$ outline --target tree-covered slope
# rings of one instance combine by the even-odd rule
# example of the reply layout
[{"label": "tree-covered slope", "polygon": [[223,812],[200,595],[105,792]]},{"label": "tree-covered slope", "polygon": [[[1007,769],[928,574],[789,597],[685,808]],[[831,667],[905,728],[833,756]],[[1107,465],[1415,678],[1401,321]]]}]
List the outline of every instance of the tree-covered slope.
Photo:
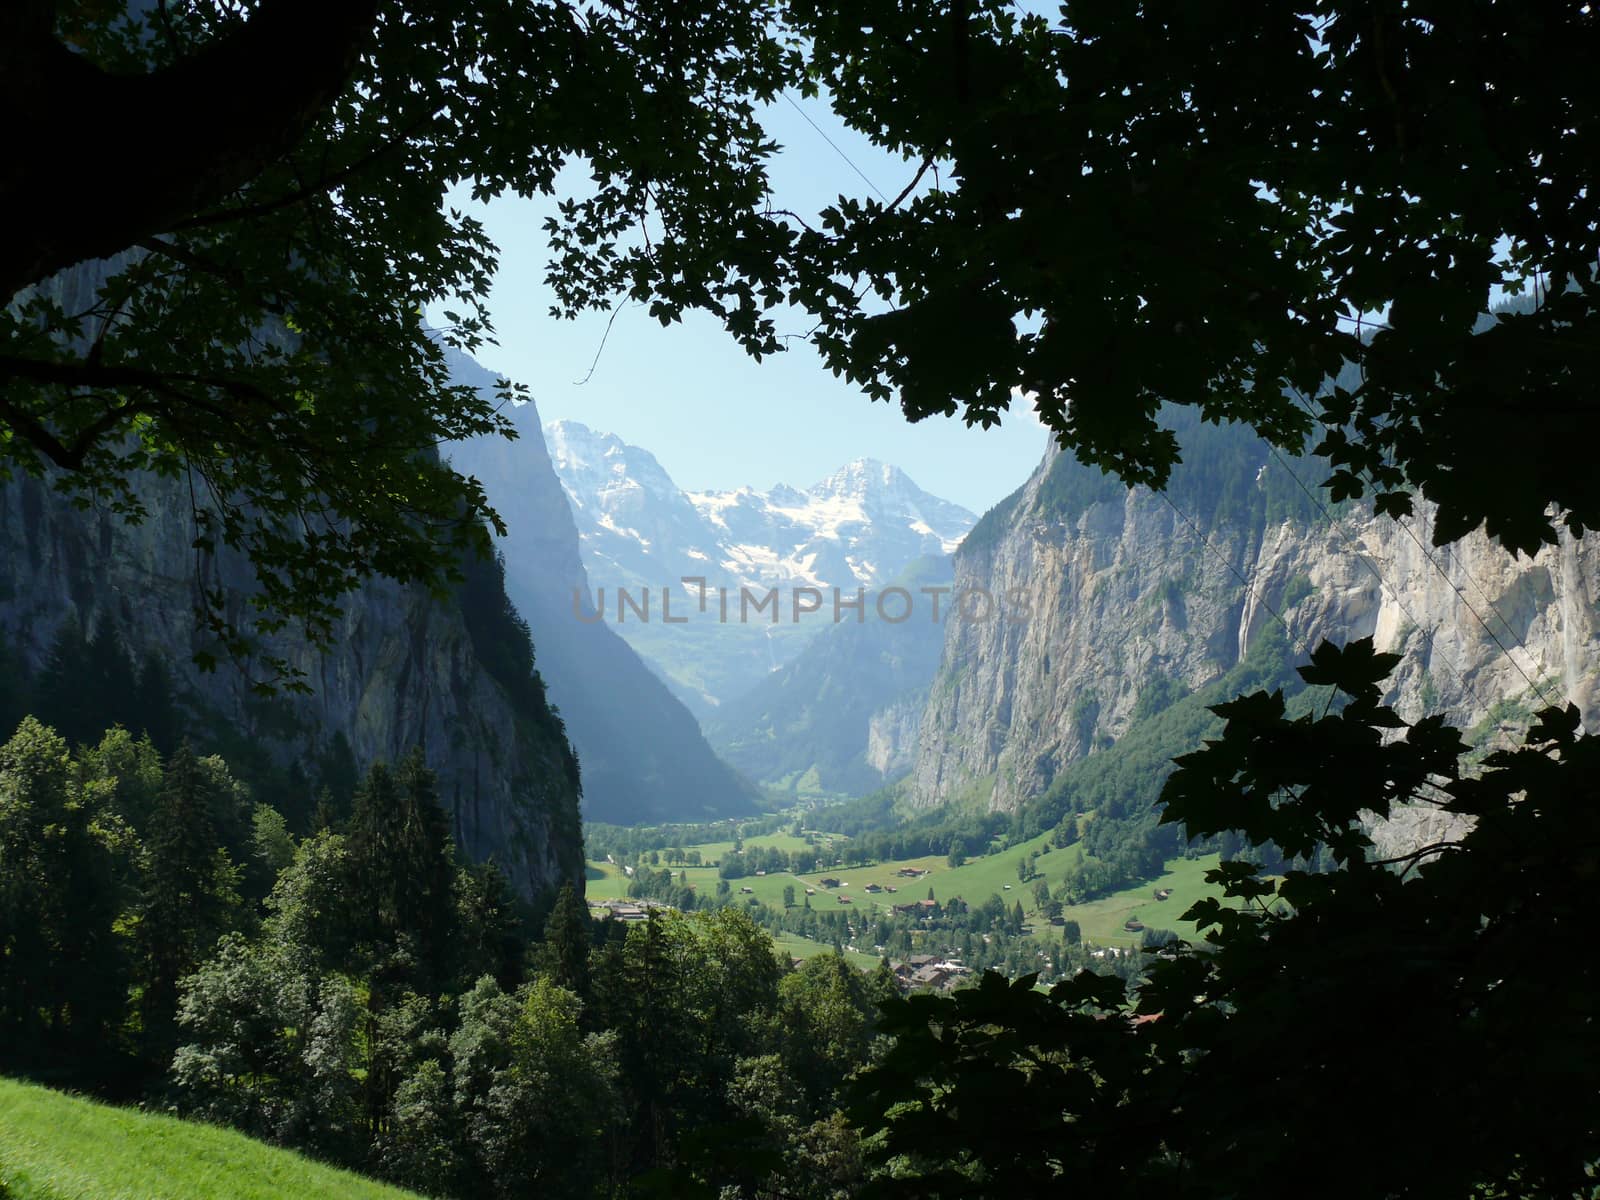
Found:
[{"label": "tree-covered slope", "polygon": [[8,1200],[277,1200],[287,1197],[315,1197],[330,1200],[403,1200],[416,1194],[319,1163],[220,1127],[96,1103],[16,1080],[0,1079],[0,1196]]}]

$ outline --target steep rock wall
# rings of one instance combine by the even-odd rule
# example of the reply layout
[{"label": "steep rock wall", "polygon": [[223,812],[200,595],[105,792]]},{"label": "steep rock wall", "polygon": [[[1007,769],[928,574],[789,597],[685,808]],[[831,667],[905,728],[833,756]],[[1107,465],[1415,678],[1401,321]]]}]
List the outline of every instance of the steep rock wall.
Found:
[{"label": "steep rock wall", "polygon": [[1506,710],[1571,699],[1591,729],[1599,723],[1600,543],[1565,538],[1533,559],[1516,560],[1480,533],[1441,549],[1430,545],[1431,512],[1424,504],[1405,526],[1355,504],[1325,511],[1313,501],[1285,502],[1318,475],[1315,463],[1283,463],[1252,438],[1233,432],[1218,479],[1173,476],[1172,503],[1145,489],[1126,490],[1051,452],[1022,489],[982,522],[956,556],[956,588],[984,588],[997,597],[1018,588],[1029,598],[1027,620],[948,621],[940,667],[922,718],[911,796],[922,807],[964,800],[1010,810],[1044,790],[1059,769],[1127,731],[1146,688],[1200,688],[1235,664],[1275,610],[1287,621],[1299,661],[1318,641],[1373,637],[1379,649],[1404,654],[1389,698],[1407,718],[1442,709],[1466,729]]},{"label": "steep rock wall", "polygon": [[[532,631],[541,672],[583,766],[585,814],[593,820],[621,823],[711,819],[754,811],[759,793],[715,755],[690,711],[607,622],[583,622],[574,611],[574,596],[592,596],[580,552],[578,530],[566,495],[552,465],[535,405],[530,402],[509,412],[519,438],[479,438],[447,448],[455,468],[478,477],[508,530],[502,542],[507,590]],[[492,390],[496,377],[468,358],[452,354],[451,369],[457,380]]]},{"label": "steep rock wall", "polygon": [[241,669],[226,660],[211,673],[196,669],[192,657],[209,646],[194,612],[199,587],[221,588],[240,617],[254,583],[248,564],[232,553],[201,560],[191,548],[194,532],[188,489],[179,482],[143,479],[138,486],[150,515],[134,527],[109,514],[76,510],[42,480],[20,478],[0,483],[0,635],[33,671],[39,671],[63,622],[79,619],[89,631],[111,620],[136,660],[153,653],[165,663],[191,705],[203,707],[282,757],[310,760],[342,733],[359,763],[394,759],[421,745],[464,845],[477,859],[493,855],[523,893],[532,896],[567,879],[582,882],[582,860],[577,785],[558,723],[516,710],[479,658],[458,607],[388,581],[373,580],[346,599],[344,617],[326,654],[287,634],[270,647],[304,673],[312,694],[254,698]]}]

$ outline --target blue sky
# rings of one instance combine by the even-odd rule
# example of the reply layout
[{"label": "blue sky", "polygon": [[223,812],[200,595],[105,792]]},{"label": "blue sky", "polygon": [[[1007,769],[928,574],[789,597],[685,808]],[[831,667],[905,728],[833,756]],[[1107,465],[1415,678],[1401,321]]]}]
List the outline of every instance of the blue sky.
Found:
[{"label": "blue sky", "polygon": [[[540,226],[548,206],[511,197],[480,205],[456,201],[478,215],[501,250],[500,270],[489,300],[499,343],[476,354],[485,366],[529,385],[545,422],[567,417],[652,451],[680,486],[691,490],[810,485],[853,458],[871,457],[900,466],[924,489],[980,513],[1021,484],[1045,451],[1045,433],[1025,403],[997,430],[969,429],[958,419],[933,418],[912,426],[894,404],[872,402],[828,373],[812,348],[798,341],[790,352],[757,364],[736,347],[713,319],[695,315],[665,330],[637,306],[621,311],[606,339],[606,313],[562,323],[549,317],[550,294],[543,281],[547,242]],[[782,207],[814,213],[840,194],[866,195],[869,187],[791,104],[782,101],[767,111],[769,133],[785,148],[772,169],[775,196]],[[801,101],[806,113],[877,187],[893,197],[915,170],[840,126],[822,103]]]}]

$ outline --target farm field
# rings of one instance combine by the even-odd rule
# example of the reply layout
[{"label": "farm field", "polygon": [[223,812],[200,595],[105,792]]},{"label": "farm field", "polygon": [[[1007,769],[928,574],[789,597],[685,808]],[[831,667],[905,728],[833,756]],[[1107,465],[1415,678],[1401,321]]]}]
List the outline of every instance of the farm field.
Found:
[{"label": "farm field", "polygon": [[104,1105],[14,1080],[0,1078],[0,1195],[21,1200],[275,1200],[285,1197],[316,1197],[334,1200],[418,1200],[415,1194],[339,1170],[219,1127]]},{"label": "farm field", "polygon": [[[833,947],[801,936],[785,933],[772,935],[775,945],[792,957],[806,959],[833,952]],[[879,959],[870,955],[856,952],[846,948],[843,953],[847,961],[857,968],[863,970],[872,970],[878,966]]]},{"label": "farm field", "polygon": [[[1019,901],[1032,917],[1034,879],[1022,884],[1018,877],[1018,864],[1031,853],[1037,855],[1036,870],[1055,889],[1076,863],[1077,847],[1052,848],[1046,834],[993,854],[973,858],[958,868],[949,867],[945,856],[931,856],[802,874],[777,873],[731,880],[735,900],[753,900],[781,909],[785,885],[795,887],[797,903],[804,903],[805,889],[812,888],[811,907],[824,911],[840,908],[842,897],[864,912],[925,899],[930,889],[939,901],[961,896],[968,904],[980,904],[991,895],[999,895],[1009,906]],[[1084,939],[1100,946],[1135,946],[1141,937],[1122,928],[1134,916],[1151,928],[1170,929],[1189,939],[1195,936],[1193,925],[1179,920],[1180,915],[1209,890],[1203,874],[1217,864],[1216,854],[1197,859],[1169,859],[1163,877],[1063,911],[1063,916],[1079,921]],[[594,901],[626,897],[628,881],[619,867],[606,863],[589,863],[587,896]],[[716,866],[674,868],[699,894],[714,894],[718,877]],[[746,846],[773,845],[789,851],[804,846],[803,840],[787,833],[746,840]],[[731,841],[693,846],[710,863],[732,849]],[[1038,938],[1053,943],[1050,925],[1035,923]],[[917,869],[927,873],[913,879],[900,876],[902,869]],[[1173,894],[1165,901],[1156,901],[1155,891],[1170,888]],[[823,877],[840,879],[838,888],[822,888]],[[873,883],[885,891],[869,894],[865,889]]]},{"label": "farm field", "polygon": [[[1178,858],[1167,861],[1165,874],[1158,880],[1138,885],[1095,901],[1065,909],[1064,915],[1079,921],[1085,940],[1099,945],[1130,946],[1138,944],[1140,935],[1124,932],[1123,923],[1136,915],[1147,927],[1173,930],[1186,939],[1195,940],[1197,936],[1193,924],[1179,920],[1182,913],[1205,895],[1221,895],[1217,890],[1204,882],[1204,873],[1218,865],[1219,855],[1214,854],[1195,859]],[[1173,889],[1167,901],[1157,901],[1153,893],[1162,888]]]}]

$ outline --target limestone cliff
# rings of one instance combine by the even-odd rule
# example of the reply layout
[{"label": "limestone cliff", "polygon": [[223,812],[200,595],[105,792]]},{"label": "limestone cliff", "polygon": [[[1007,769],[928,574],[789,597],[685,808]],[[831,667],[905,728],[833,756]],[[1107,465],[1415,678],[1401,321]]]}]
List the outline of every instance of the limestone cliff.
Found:
[{"label": "limestone cliff", "polygon": [[270,648],[305,673],[312,694],[253,698],[240,669],[226,661],[213,672],[200,672],[191,660],[207,643],[194,615],[199,586],[220,588],[240,607],[252,589],[249,566],[233,554],[197,558],[188,489],[179,482],[144,479],[138,485],[150,516],[135,527],[107,514],[77,511],[41,480],[15,479],[0,484],[0,635],[32,670],[39,671],[63,622],[78,619],[91,631],[107,620],[114,624],[137,660],[152,653],[167,665],[190,707],[204,709],[279,758],[310,762],[342,733],[359,763],[396,759],[419,744],[439,776],[440,794],[470,855],[494,856],[524,894],[533,895],[565,879],[582,879],[577,777],[560,725],[549,714],[519,710],[483,662],[457,604],[379,579],[346,599],[344,618],[326,654],[286,635]]},{"label": "limestone cliff", "polygon": [[1043,790],[1062,767],[1127,732],[1142,693],[1196,689],[1226,672],[1276,611],[1286,620],[1299,662],[1318,641],[1373,637],[1379,649],[1404,654],[1390,698],[1405,717],[1446,710],[1454,724],[1468,729],[1557,700],[1577,703],[1589,728],[1600,727],[1600,612],[1600,543],[1568,539],[1520,562],[1478,533],[1442,549],[1430,543],[1431,513],[1425,505],[1403,525],[1359,505],[1330,506],[1301,486],[1320,479],[1316,462],[1284,460],[1243,430],[1197,426],[1179,433],[1186,457],[1164,497],[1144,489],[1129,491],[1069,458],[1050,453],[1024,487],[981,521],[956,556],[956,588],[1026,597],[1027,619],[951,619],[921,728],[911,795],[922,806],[966,798],[1010,810]]}]

